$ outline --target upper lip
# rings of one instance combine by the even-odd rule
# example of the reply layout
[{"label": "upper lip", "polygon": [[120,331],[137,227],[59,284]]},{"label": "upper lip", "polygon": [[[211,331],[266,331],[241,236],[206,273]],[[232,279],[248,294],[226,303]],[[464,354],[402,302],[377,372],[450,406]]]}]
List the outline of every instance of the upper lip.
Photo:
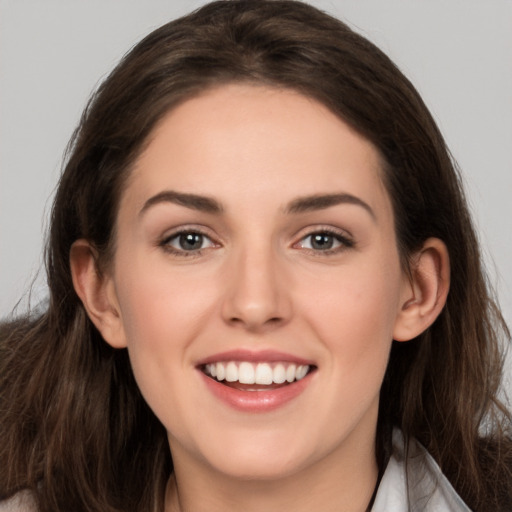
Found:
[{"label": "upper lip", "polygon": [[272,350],[262,350],[258,351],[242,349],[237,349],[218,353],[208,356],[198,361],[197,366],[202,366],[208,364],[225,361],[243,361],[259,363],[260,362],[288,362],[300,365],[308,365],[313,366],[315,362],[288,353]]}]

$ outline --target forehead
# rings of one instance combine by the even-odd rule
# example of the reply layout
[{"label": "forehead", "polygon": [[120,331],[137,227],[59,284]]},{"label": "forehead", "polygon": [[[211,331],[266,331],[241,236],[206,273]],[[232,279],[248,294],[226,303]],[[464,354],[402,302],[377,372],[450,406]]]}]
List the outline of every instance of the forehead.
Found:
[{"label": "forehead", "polygon": [[387,194],[381,179],[380,155],[374,146],[319,102],[288,89],[280,89],[256,85],[231,84],[212,89],[179,105],[168,113],[154,129],[143,152],[138,159],[130,178],[124,199],[141,202],[166,188],[217,197],[223,201],[234,202],[237,198],[244,202],[254,198],[286,202],[295,196],[343,192],[364,195],[370,203],[386,202]]}]

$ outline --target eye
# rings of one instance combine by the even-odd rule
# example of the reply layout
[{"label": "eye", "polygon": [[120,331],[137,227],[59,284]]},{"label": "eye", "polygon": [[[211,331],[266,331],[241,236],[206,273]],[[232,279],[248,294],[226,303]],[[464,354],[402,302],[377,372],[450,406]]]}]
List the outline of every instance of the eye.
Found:
[{"label": "eye", "polygon": [[345,248],[353,247],[354,243],[349,239],[341,234],[329,231],[316,231],[318,232],[311,233],[301,239],[297,245],[300,248],[318,252],[328,252],[326,253],[336,252]]},{"label": "eye", "polygon": [[195,231],[182,231],[171,236],[163,240],[161,244],[165,249],[175,253],[188,253],[197,252],[207,248],[214,247],[215,245],[209,237],[202,233]]}]

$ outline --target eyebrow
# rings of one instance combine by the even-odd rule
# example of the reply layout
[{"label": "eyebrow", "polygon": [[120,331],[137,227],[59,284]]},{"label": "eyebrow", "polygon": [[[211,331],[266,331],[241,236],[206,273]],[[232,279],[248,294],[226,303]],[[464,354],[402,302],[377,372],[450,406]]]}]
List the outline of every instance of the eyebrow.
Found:
[{"label": "eyebrow", "polygon": [[326,209],[341,204],[350,204],[359,206],[365,209],[369,213],[373,220],[376,220],[376,215],[370,206],[361,199],[351,194],[345,193],[337,193],[335,194],[326,194],[306,196],[295,199],[287,206],[286,211],[287,213],[294,214]]},{"label": "eyebrow", "polygon": [[[336,194],[322,194],[300,197],[289,203],[285,210],[286,214],[295,214],[326,209],[341,204],[350,204],[359,206],[363,208],[369,213],[373,220],[377,220],[375,214],[371,207],[365,202],[359,198],[351,194],[345,193],[338,193]],[[140,211],[138,216],[142,216],[148,209],[158,204],[165,203],[173,203],[191,209],[213,214],[221,214],[224,210],[221,204],[216,200],[207,196],[179,192],[170,190],[166,190],[159,193],[147,200]]]},{"label": "eyebrow", "polygon": [[201,211],[207,213],[219,214],[222,213],[223,209],[219,202],[212,198],[205,196],[168,190],[166,190],[153,196],[146,201],[139,213],[140,217],[149,209],[157,204],[166,203],[173,203],[191,209]]}]

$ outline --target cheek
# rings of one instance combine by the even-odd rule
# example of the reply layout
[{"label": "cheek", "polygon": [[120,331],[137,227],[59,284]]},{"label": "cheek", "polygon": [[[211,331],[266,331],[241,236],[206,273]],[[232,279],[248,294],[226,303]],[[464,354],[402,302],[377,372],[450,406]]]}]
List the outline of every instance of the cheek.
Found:
[{"label": "cheek", "polygon": [[151,266],[138,269],[132,265],[130,279],[120,280],[118,292],[119,302],[131,365],[139,388],[146,401],[165,426],[172,425],[176,428],[176,410],[181,410],[181,402],[186,399],[186,394],[180,384],[180,376],[187,365],[187,349],[193,342],[204,323],[204,311],[208,309],[208,298],[198,295],[196,287],[189,282],[187,286],[175,276],[166,276],[162,267]]},{"label": "cheek", "polygon": [[334,364],[339,364],[350,370],[372,365],[377,365],[380,369],[386,365],[398,310],[401,287],[401,271],[395,259],[380,257],[373,260],[364,260],[361,265],[348,266],[340,270],[337,275],[315,287],[316,291],[311,287],[302,294],[304,298],[302,308],[306,312],[309,323],[313,325],[329,351],[335,355],[333,359]]},{"label": "cheek", "polygon": [[202,318],[206,316],[214,302],[213,291],[208,289],[202,276],[183,272],[169,272],[165,264],[161,264],[160,258],[156,258],[154,263],[143,262],[139,265],[132,263],[129,273],[123,272],[121,264],[119,268],[119,276],[130,276],[124,279],[120,278],[117,290],[123,322],[129,345],[141,344],[156,347],[162,343],[166,346],[183,344],[188,337],[192,335],[195,328],[199,328]]},{"label": "cheek", "polygon": [[218,302],[218,293],[214,281],[199,273],[191,275],[189,271],[176,271],[170,272],[164,258],[157,256],[150,264],[141,257],[140,262],[132,256],[129,267],[120,260],[118,266],[117,292],[124,330],[131,362],[137,381],[143,393],[159,375],[171,380],[189,362],[187,359],[188,349],[209,321]]},{"label": "cheek", "polygon": [[338,439],[339,432],[349,433],[365,418],[369,419],[367,425],[373,425],[378,411],[378,400],[389,357],[400,292],[401,272],[394,260],[387,263],[383,256],[372,260],[365,258],[364,263],[340,267],[324,277],[316,273],[317,280],[303,281],[301,291],[297,294],[302,320],[301,324],[311,338],[319,341],[321,345],[320,355],[321,369],[318,376],[322,381],[323,396],[316,404],[316,418],[311,418],[311,429],[315,429],[313,423],[322,417],[327,428],[324,439]]}]

